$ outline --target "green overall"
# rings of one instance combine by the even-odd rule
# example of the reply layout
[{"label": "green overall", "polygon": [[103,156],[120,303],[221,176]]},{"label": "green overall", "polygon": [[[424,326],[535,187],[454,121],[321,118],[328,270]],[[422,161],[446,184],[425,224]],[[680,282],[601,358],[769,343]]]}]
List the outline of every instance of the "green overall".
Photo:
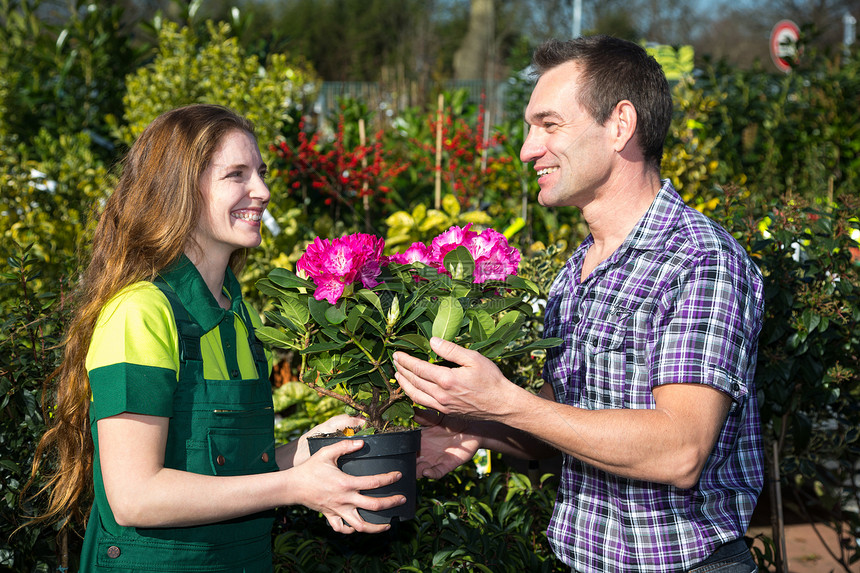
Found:
[{"label": "green overall", "polygon": [[[249,329],[248,341],[259,375],[257,379],[204,380],[200,338],[204,332],[188,313],[170,286],[160,276],[155,282],[170,302],[178,330],[180,362],[177,387],[173,400],[174,415],[170,419],[164,465],[169,468],[212,476],[235,476],[276,471],[273,426],[273,410],[266,355],[261,344],[255,337],[245,305],[241,303],[242,318]],[[98,526],[98,515],[89,522],[87,536],[95,535],[95,569],[90,569],[82,562],[82,571],[189,572],[237,571],[260,572],[272,570],[271,539],[273,512],[261,513],[209,525],[165,528],[123,528],[123,534],[113,536]]]}]

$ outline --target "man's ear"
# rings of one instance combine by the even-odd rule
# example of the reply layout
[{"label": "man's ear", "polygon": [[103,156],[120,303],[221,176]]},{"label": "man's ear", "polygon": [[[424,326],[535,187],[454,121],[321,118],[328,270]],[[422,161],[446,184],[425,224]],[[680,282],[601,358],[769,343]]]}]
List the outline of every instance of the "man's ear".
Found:
[{"label": "man's ear", "polygon": [[636,130],[638,119],[637,111],[631,102],[627,100],[622,100],[616,106],[613,112],[613,135],[615,138],[615,151],[620,152],[624,150],[628,144],[633,140]]}]

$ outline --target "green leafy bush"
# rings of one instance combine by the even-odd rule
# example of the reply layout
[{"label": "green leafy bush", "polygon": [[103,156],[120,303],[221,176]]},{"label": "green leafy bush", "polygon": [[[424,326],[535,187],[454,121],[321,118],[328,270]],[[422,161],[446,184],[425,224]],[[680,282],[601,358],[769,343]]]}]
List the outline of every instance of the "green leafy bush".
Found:
[{"label": "green leafy bush", "polygon": [[[756,378],[769,476],[774,476],[774,461],[778,463],[783,498],[787,510],[809,522],[815,522],[856,538],[860,537],[860,486],[855,477],[860,465],[860,267],[857,263],[860,207],[857,197],[845,196],[836,201],[810,201],[791,195],[760,206],[736,200],[732,189],[718,212],[723,223],[748,249],[761,268],[765,279],[765,318],[760,340]],[[856,543],[847,543],[831,548],[847,572],[849,565],[860,561],[860,549]],[[764,540],[761,565],[766,568],[773,563],[763,557],[770,541]],[[761,496],[775,505],[774,491],[765,490]],[[765,217],[755,215],[763,209]]]},{"label": "green leafy bush", "polygon": [[[0,379],[0,567],[15,571],[46,570],[48,563],[57,563],[55,555],[57,548],[55,527],[40,525],[29,526],[12,535],[14,531],[32,515],[33,507],[27,503],[19,506],[19,496],[30,475],[34,446],[46,429],[41,408],[42,384],[59,362],[60,353],[57,348],[66,319],[66,312],[62,301],[66,293],[64,282],[53,283],[58,292],[37,288],[41,262],[29,248],[17,247],[7,260],[8,268],[0,274],[0,287],[15,294],[0,304]],[[32,488],[38,490],[38,479]]]},{"label": "green leafy bush", "polygon": [[[280,512],[279,527],[274,542],[276,572],[327,573],[331,571],[378,572],[396,571],[421,573],[459,571],[481,571],[489,573],[504,571],[557,572],[569,570],[552,555],[545,532],[555,500],[555,481],[551,475],[535,476],[533,483],[529,476],[504,469],[480,478],[472,465],[466,465],[438,480],[419,480],[418,508],[414,519],[396,524],[389,532],[372,536],[360,535],[347,536],[334,533],[316,513],[301,507],[290,508]],[[502,464],[497,457],[492,462],[498,466]]]}]

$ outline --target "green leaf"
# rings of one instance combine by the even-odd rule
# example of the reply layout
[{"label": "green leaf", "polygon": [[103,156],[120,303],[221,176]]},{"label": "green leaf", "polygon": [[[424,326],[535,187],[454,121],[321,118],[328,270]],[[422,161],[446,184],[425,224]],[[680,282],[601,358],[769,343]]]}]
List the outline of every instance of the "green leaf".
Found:
[{"label": "green leaf", "polygon": [[430,350],[429,340],[425,337],[419,334],[406,334],[397,337],[389,341],[389,345],[393,346],[397,348],[401,348],[409,350],[414,349],[418,349],[429,354]]},{"label": "green leaf", "polygon": [[384,311],[378,295],[374,292],[370,290],[366,289],[360,289],[357,294],[364,298],[374,306],[378,310],[380,314],[384,316],[385,312]]},{"label": "green leaf", "polygon": [[414,415],[414,408],[412,404],[406,400],[402,400],[394,403],[387,409],[383,412],[382,417],[384,420],[407,419],[411,420]]},{"label": "green leaf", "polygon": [[495,331],[496,327],[495,322],[490,314],[485,310],[480,308],[466,310],[466,314],[469,318],[469,333],[472,340],[476,342],[485,340]]},{"label": "green leaf", "polygon": [[306,288],[311,290],[315,290],[316,286],[313,282],[299,277],[294,273],[283,268],[276,268],[269,272],[268,277],[274,284],[281,287],[290,289],[299,288]]},{"label": "green leaf", "polygon": [[309,297],[307,301],[309,312],[316,324],[322,327],[328,323],[325,313],[332,305],[325,300],[318,301],[312,297]]},{"label": "green leaf", "polygon": [[540,295],[540,289],[533,281],[516,275],[509,275],[505,280],[505,284],[510,288],[527,291],[534,295]]},{"label": "green leaf", "polygon": [[341,308],[337,306],[330,306],[325,312],[325,316],[328,322],[336,325],[341,323],[346,320],[347,316]]},{"label": "green leaf", "polygon": [[399,330],[410,324],[412,322],[425,313],[426,309],[423,305],[413,307],[409,314],[396,324],[396,329]]},{"label": "green leaf", "polygon": [[500,359],[505,359],[531,352],[533,350],[553,348],[563,343],[563,338],[552,337],[554,338],[547,338],[535,341],[532,342],[523,346],[517,347],[509,351],[501,353],[498,357]]},{"label": "green leaf", "polygon": [[313,344],[304,349],[299,352],[303,355],[316,354],[329,351],[342,349],[345,345],[344,343],[334,342],[322,342]]},{"label": "green leaf", "polygon": [[278,312],[264,311],[264,316],[271,322],[281,327],[297,334],[301,332],[297,326],[290,320]]},{"label": "green leaf", "polygon": [[472,281],[474,275],[475,263],[473,258],[467,249],[461,245],[446,254],[443,261],[443,265],[450,274],[453,279],[458,280]]},{"label": "green leaf", "polygon": [[437,314],[432,327],[432,334],[443,339],[453,341],[460,329],[464,315],[462,306],[457,298],[452,296],[440,299]]},{"label": "green leaf", "polygon": [[362,314],[368,311],[368,306],[361,304],[357,304],[349,311],[346,322],[346,327],[349,332],[356,332],[361,319]]},{"label": "green leaf", "polygon": [[256,281],[256,287],[259,292],[266,296],[278,299],[289,294],[295,294],[295,291],[290,291],[279,287],[266,278]]},{"label": "green leaf", "polygon": [[307,304],[297,295],[280,297],[279,304],[283,315],[296,325],[302,327],[302,330],[307,330],[303,327],[308,324],[310,316]]},{"label": "green leaf", "polygon": [[254,329],[255,336],[263,343],[272,347],[291,349],[298,349],[295,339],[289,337],[281,331],[275,328],[267,326],[262,326]]},{"label": "green leaf", "polygon": [[502,316],[497,323],[496,329],[493,333],[486,341],[475,343],[469,347],[473,350],[479,351],[486,357],[492,359],[496,358],[512,340],[519,336],[525,317],[517,313],[509,313]]},{"label": "green leaf", "polygon": [[530,308],[518,297],[492,297],[475,305],[471,308],[478,310],[484,310],[491,315],[495,315],[499,313],[520,305],[524,305],[521,309],[525,311]]}]

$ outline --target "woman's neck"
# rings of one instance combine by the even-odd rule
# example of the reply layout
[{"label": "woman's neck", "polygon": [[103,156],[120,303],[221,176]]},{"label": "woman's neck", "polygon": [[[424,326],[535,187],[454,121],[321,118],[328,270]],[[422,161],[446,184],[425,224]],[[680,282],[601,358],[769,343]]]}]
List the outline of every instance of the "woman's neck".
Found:
[{"label": "woman's neck", "polygon": [[220,306],[225,309],[231,308],[231,300],[223,293],[223,284],[225,273],[230,259],[221,260],[221,257],[214,257],[192,247],[185,250],[185,254],[195,266],[206,284],[210,292]]}]

